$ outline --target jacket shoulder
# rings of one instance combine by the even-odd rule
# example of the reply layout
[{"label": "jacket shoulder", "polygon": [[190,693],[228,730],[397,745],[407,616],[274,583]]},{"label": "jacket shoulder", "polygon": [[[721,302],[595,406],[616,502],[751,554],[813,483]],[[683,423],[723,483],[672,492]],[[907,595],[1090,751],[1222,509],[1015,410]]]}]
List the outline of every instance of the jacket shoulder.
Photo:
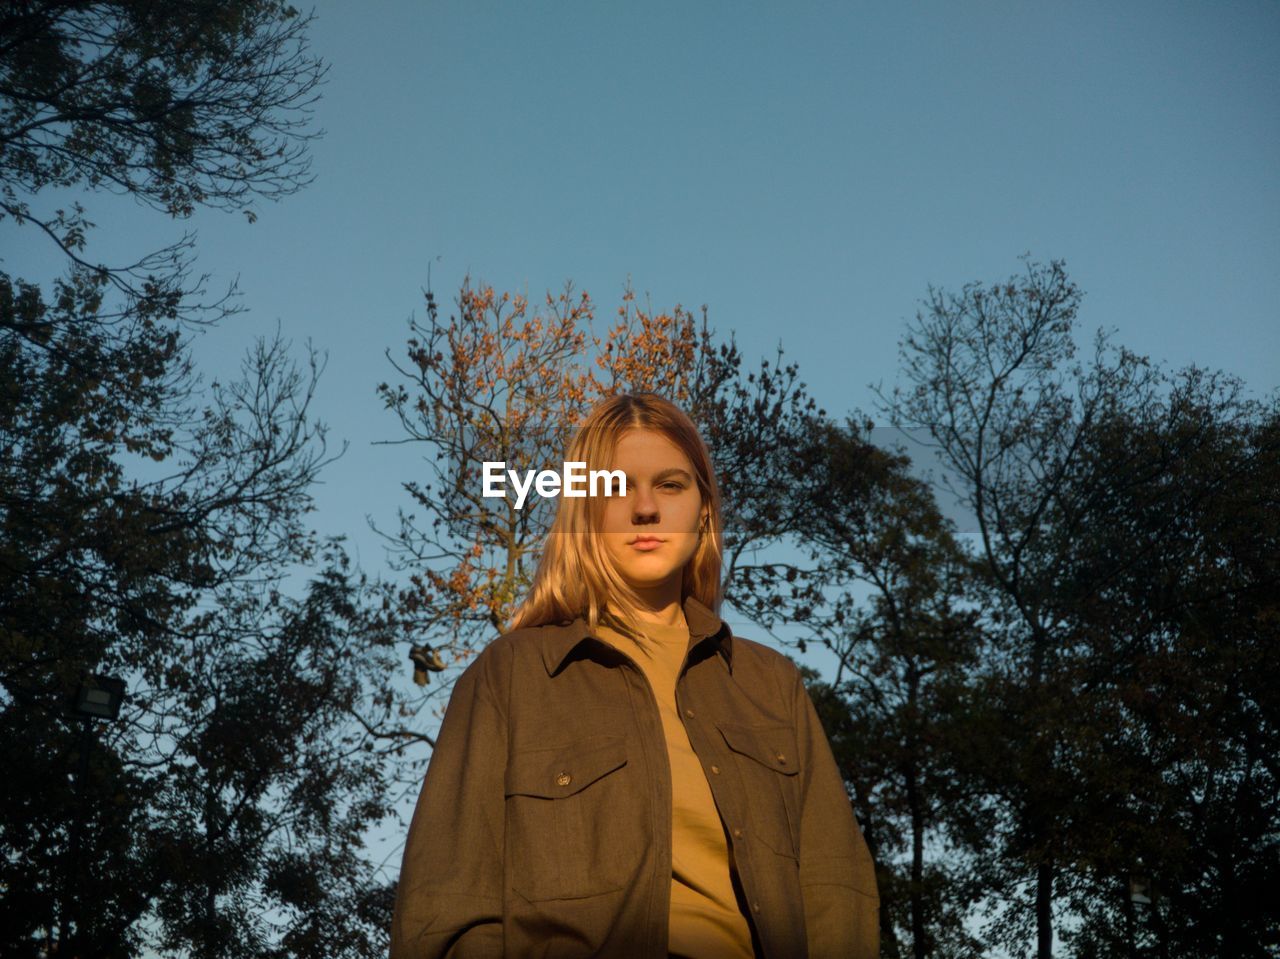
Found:
[{"label": "jacket shoulder", "polygon": [[773,669],[790,674],[799,672],[799,668],[791,658],[770,645],[735,634],[732,635],[733,653],[736,667],[736,659],[740,655],[763,668]]},{"label": "jacket shoulder", "polygon": [[781,689],[788,688],[801,677],[798,665],[788,656],[769,645],[734,634],[732,640],[733,669],[736,674],[740,668],[748,672],[752,675],[766,678],[778,684]]},{"label": "jacket shoulder", "polygon": [[524,669],[529,662],[540,659],[544,644],[550,637],[549,632],[561,628],[553,625],[525,627],[503,633],[489,641],[463,671],[462,675],[471,674],[471,680],[482,679],[496,689],[508,683],[515,670]]}]

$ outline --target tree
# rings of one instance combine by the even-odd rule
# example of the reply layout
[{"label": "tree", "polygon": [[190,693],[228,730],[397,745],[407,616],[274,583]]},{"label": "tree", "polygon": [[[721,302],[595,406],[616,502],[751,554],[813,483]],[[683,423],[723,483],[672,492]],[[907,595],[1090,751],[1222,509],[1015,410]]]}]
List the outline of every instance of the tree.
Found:
[{"label": "tree", "polygon": [[[1175,825],[1188,809],[1205,808],[1193,791],[1226,783],[1183,776],[1175,798],[1161,755],[1206,755],[1203,744],[1223,742],[1201,719],[1175,723],[1176,732],[1136,718],[1165,697],[1169,669],[1187,668],[1185,644],[1203,632],[1183,626],[1204,593],[1197,584],[1214,583],[1218,599],[1258,594],[1248,578],[1226,564],[1203,579],[1205,557],[1236,549],[1204,526],[1213,497],[1253,469],[1222,445],[1223,423],[1258,417],[1230,393],[1195,386],[1197,377],[1171,378],[1144,358],[1111,346],[1100,333],[1088,364],[1076,362],[1073,329],[1081,294],[1058,263],[1027,265],[1026,275],[992,286],[968,284],[958,296],[934,290],[901,344],[906,386],[884,400],[896,422],[928,429],[954,473],[978,524],[988,652],[970,684],[970,707],[978,734],[955,756],[975,797],[950,824],[969,849],[973,879],[996,905],[991,942],[1014,950],[1033,931],[1041,959],[1052,955],[1055,910],[1069,902],[1085,921],[1084,955],[1099,947],[1097,916],[1125,917],[1128,879],[1187,840]],[[1238,644],[1251,628],[1238,621],[1239,634],[1202,651],[1206,687],[1180,701],[1215,700],[1223,668],[1256,643]],[[1029,910],[1017,891],[1028,879],[1036,892]],[[1243,775],[1257,782],[1257,767],[1245,762]]]},{"label": "tree", "polygon": [[[587,340],[581,326],[591,319],[594,307],[587,293],[575,296],[571,287],[544,302],[548,315],[526,299],[466,281],[457,296],[458,315],[443,323],[433,293],[426,293],[426,322],[412,321],[405,363],[386,355],[401,381],[380,383],[376,389],[406,435],[394,442],[426,445],[432,452],[424,457],[431,479],[403,483],[416,512],[399,511],[397,531],[385,534],[393,567],[409,575],[387,612],[386,623],[399,634],[431,647],[446,670],[468,659],[501,630],[533,574],[528,555],[545,534],[552,517],[533,498],[518,511],[511,500],[483,497],[483,463],[500,461],[517,470],[560,468],[558,459],[593,379],[574,365]],[[372,727],[387,755],[402,756],[413,743],[435,744],[431,734],[411,720],[451,686],[452,672],[423,688],[389,685],[379,698],[381,711]],[[408,779],[419,777],[409,763]]]},{"label": "tree", "polygon": [[[6,776],[0,839],[6,851],[1,936],[7,955],[97,947],[102,955],[134,955],[142,945],[191,955],[258,956],[281,944],[289,955],[356,955],[352,947],[334,948],[334,937],[374,942],[373,913],[354,914],[338,904],[378,896],[368,870],[357,866],[362,831],[383,813],[383,786],[375,760],[361,749],[363,731],[352,717],[376,666],[351,646],[371,641],[363,610],[373,597],[346,569],[340,549],[319,543],[303,526],[310,483],[325,461],[322,430],[306,414],[317,371],[307,378],[288,362],[284,344],[264,344],[249,358],[244,383],[214,389],[211,404],[195,419],[185,409],[186,358],[170,332],[136,315],[126,336],[97,330],[94,311],[103,280],[58,284],[55,303],[45,304],[36,289],[0,282],[0,315],[48,332],[39,349],[10,332],[0,338],[0,648]],[[80,737],[64,704],[83,673],[114,672],[127,680],[129,693],[123,721],[104,731],[82,783],[68,784]],[[303,600],[288,599],[281,588],[291,568],[323,566]],[[130,474],[127,461],[138,456],[174,465],[173,471],[149,481]],[[312,943],[307,933],[326,910],[339,919]],[[85,842],[74,864],[71,831],[80,821]]]},{"label": "tree", "polygon": [[[383,671],[390,640],[371,620],[377,589],[350,569],[340,545],[306,529],[310,485],[329,458],[324,429],[308,412],[320,366],[314,351],[301,369],[278,338],[249,351],[240,381],[200,389],[182,322],[211,318],[187,281],[189,237],[126,268],[99,267],[87,260],[84,211],[40,212],[49,190],[76,186],[121,191],[176,217],[203,205],[246,210],[253,197],[282,197],[305,183],[305,109],[323,68],[305,53],[304,18],[276,3],[39,3],[6,4],[0,17],[0,213],[11,230],[43,229],[68,256],[68,273],[44,288],[0,272],[0,749],[7,773],[0,795],[0,950],[6,955],[368,956],[380,952],[389,920],[389,890],[360,855],[364,832],[387,810],[386,786],[360,714]],[[120,720],[83,739],[65,703],[85,674],[116,673],[129,690]],[[298,596],[289,591],[291,575],[308,581]]]},{"label": "tree", "polygon": [[[215,4],[196,0],[157,4],[125,0],[68,3],[40,0],[6,3],[0,15],[0,215],[41,229],[81,266],[104,269],[81,258],[88,224],[78,203],[57,212],[34,211],[32,201],[49,188],[78,186],[127,194],[175,217],[187,217],[200,205],[242,211],[252,220],[254,198],[279,199],[308,183],[309,112],[326,67],[307,52],[306,29],[311,20],[279,0],[232,0]],[[118,286],[138,296],[158,293],[147,281],[148,269],[185,252],[190,244],[183,242],[128,267],[106,270]]]},{"label": "tree", "polygon": [[683,406],[700,428],[717,467],[726,522],[724,579],[729,600],[750,609],[752,574],[774,575],[774,565],[747,565],[747,555],[790,536],[795,505],[782,479],[799,471],[788,464],[816,404],[796,382],[796,368],[766,361],[743,379],[737,345],[718,341],[703,312],[701,325],[681,306],[664,313],[638,304],[630,288],[624,293],[616,321],[601,337],[594,333],[595,304],[586,293],[575,294],[571,286],[537,307],[525,297],[465,282],[457,298],[457,313],[444,323],[432,292],[427,294],[425,323],[412,322],[405,363],[391,360],[400,380],[377,388],[405,434],[399,441],[427,446],[428,483],[406,482],[405,489],[429,523],[402,511],[398,531],[387,535],[408,581],[387,613],[389,627],[435,648],[448,666],[441,680],[421,690],[402,685],[385,691],[377,731],[389,754],[401,755],[407,745],[433,742],[422,714],[426,705],[447,694],[456,669],[498,634],[531,582],[538,549],[552,520],[552,505],[531,501],[518,511],[511,500],[482,497],[482,463],[500,460],[515,470],[559,469],[564,449],[582,417],[599,400],[622,391],[657,391]]},{"label": "tree", "polygon": [[970,734],[956,705],[981,647],[972,587],[973,567],[926,483],[909,475],[907,458],[871,444],[871,423],[851,416],[844,425],[815,422],[808,448],[795,450],[794,462],[804,468],[788,482],[798,506],[797,538],[817,575],[808,582],[799,568],[764,588],[761,614],[768,622],[789,621],[801,627],[800,650],[819,644],[836,656],[835,674],[822,680],[815,674],[810,685],[876,862],[881,895],[882,950],[887,957],[973,956],[978,948],[962,925],[970,905],[966,888],[944,857],[928,853],[948,843],[949,808],[962,800],[950,759],[955,744]]},{"label": "tree", "polygon": [[[1109,703],[1105,733],[1079,762],[1119,772],[1089,797],[1111,840],[1085,863],[1084,881],[1071,893],[1076,911],[1087,918],[1074,937],[1098,956],[1267,956],[1280,944],[1280,911],[1264,892],[1280,872],[1280,783],[1274,758],[1280,751],[1280,706],[1269,678],[1276,673],[1279,579],[1275,491],[1280,490],[1280,415],[1275,404],[1246,399],[1239,380],[1191,367],[1172,378],[1167,396],[1151,408],[1114,410],[1086,450],[1086,459],[1131,477],[1105,505],[1108,521],[1096,524],[1081,541],[1081,553],[1127,557],[1089,604],[1082,604],[1077,627],[1099,654],[1077,677],[1076,686],[1094,702]],[[1127,881],[1136,876],[1148,881],[1152,902],[1133,906]]]},{"label": "tree", "polygon": [[[931,289],[927,307],[904,336],[900,351],[907,386],[883,400],[885,409],[898,424],[927,429],[963,485],[965,500],[977,519],[993,617],[1005,638],[987,701],[997,689],[1011,729],[1034,731],[1028,738],[986,745],[990,788],[999,795],[999,817],[973,832],[973,842],[984,842],[994,824],[1001,844],[985,870],[988,887],[1011,906],[1001,921],[1010,945],[1021,937],[1023,917],[1013,891],[1028,869],[1035,878],[1034,922],[1039,959],[1051,957],[1054,887],[1064,855],[1068,774],[1057,758],[1071,724],[1066,695],[1057,682],[1070,644],[1063,628],[1065,599],[1059,589],[1063,542],[1080,514],[1065,479],[1111,377],[1137,379],[1138,371],[1130,366],[1114,373],[1097,362],[1091,384],[1070,364],[1076,351],[1070,333],[1081,295],[1058,262],[1046,268],[1031,263],[1025,276],[986,288],[971,283],[956,297]],[[1078,381],[1083,388],[1077,402],[1072,390]]]}]

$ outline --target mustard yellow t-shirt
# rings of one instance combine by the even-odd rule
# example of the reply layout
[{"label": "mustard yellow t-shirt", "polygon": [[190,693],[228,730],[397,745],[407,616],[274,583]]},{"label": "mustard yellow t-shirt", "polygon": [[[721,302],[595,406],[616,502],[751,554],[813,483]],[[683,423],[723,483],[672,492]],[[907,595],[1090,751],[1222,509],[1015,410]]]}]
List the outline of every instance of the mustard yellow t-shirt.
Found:
[{"label": "mustard yellow t-shirt", "polygon": [[645,639],[637,640],[604,624],[598,627],[598,636],[631,657],[645,674],[654,692],[665,734],[672,778],[672,881],[668,954],[691,959],[754,959],[748,922],[738,906],[730,876],[729,853],[721,821],[705,772],[690,743],[676,706],[674,687],[686,653],[690,635],[686,625],[668,626],[644,623]]}]

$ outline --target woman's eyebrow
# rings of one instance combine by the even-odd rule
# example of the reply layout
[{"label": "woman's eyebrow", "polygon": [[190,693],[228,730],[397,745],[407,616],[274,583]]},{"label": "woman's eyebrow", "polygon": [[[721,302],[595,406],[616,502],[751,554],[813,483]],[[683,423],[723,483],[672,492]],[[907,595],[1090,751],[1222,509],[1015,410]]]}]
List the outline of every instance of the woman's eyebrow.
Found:
[{"label": "woman's eyebrow", "polygon": [[679,468],[668,468],[657,473],[654,477],[654,482],[659,482],[664,479],[671,477],[675,477],[683,479],[688,482],[692,482],[693,478],[687,471]]}]

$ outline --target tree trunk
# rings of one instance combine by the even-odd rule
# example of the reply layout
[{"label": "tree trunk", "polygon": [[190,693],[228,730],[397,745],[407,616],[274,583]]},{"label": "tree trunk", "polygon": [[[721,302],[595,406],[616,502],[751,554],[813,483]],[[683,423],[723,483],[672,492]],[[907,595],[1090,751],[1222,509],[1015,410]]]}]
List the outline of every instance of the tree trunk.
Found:
[{"label": "tree trunk", "polygon": [[1037,867],[1036,890],[1037,958],[1038,959],[1052,959],[1053,935],[1051,906],[1052,902],[1053,867],[1051,862],[1043,862]]},{"label": "tree trunk", "polygon": [[[911,829],[912,855],[910,877],[910,900],[913,959],[925,959],[932,952],[925,931],[925,912],[923,898],[923,806],[919,788],[919,777],[916,764],[913,757],[909,763],[906,780]],[[920,675],[913,659],[908,665],[908,710],[914,728],[918,714]],[[919,747],[919,739],[912,731],[910,745],[912,755]]]},{"label": "tree trunk", "polygon": [[[891,892],[883,889],[880,901],[879,922],[881,941],[881,959],[901,959],[901,946],[896,929],[891,919],[894,909]],[[875,839],[876,831],[873,827],[872,815],[868,813],[865,818],[858,820],[873,860],[878,861],[878,844]]]},{"label": "tree trunk", "polygon": [[912,855],[910,877],[910,901],[913,956],[917,959],[926,959],[931,951],[926,935],[923,896],[923,815],[915,770],[913,767],[908,774],[907,787],[911,824]]},{"label": "tree trunk", "polygon": [[1128,882],[1121,880],[1122,909],[1125,927],[1126,953],[1127,959],[1139,959],[1137,944],[1137,920],[1134,903],[1131,898],[1131,893]]}]

